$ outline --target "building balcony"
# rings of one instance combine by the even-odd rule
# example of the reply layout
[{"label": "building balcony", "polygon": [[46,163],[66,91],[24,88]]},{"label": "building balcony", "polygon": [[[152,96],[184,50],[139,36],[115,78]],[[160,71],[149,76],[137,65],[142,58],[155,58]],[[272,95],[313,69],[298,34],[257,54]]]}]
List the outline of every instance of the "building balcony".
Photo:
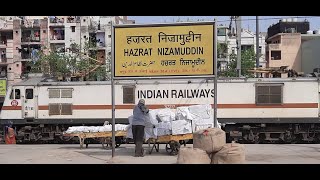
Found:
[{"label": "building balcony", "polygon": [[81,21],[80,16],[68,16],[67,19],[67,23],[80,23]]},{"label": "building balcony", "polygon": [[279,44],[268,44],[266,47],[266,51],[273,50],[281,50],[281,45]]},{"label": "building balcony", "polygon": [[52,17],[50,17],[49,24],[49,26],[64,26],[65,20],[64,18]]},{"label": "building balcony", "polygon": [[60,40],[54,39],[50,39],[50,43],[53,43],[58,44],[56,43],[60,44],[65,43],[65,40],[63,39],[58,39]]},{"label": "building balcony", "polygon": [[22,20],[21,23],[21,27],[24,28],[33,28],[37,27],[40,28],[40,20],[38,19],[30,20],[24,19],[26,20]]},{"label": "building balcony", "polygon": [[40,43],[40,37],[33,37],[29,36],[31,37],[22,37],[21,39],[21,43],[36,43],[34,44]]}]

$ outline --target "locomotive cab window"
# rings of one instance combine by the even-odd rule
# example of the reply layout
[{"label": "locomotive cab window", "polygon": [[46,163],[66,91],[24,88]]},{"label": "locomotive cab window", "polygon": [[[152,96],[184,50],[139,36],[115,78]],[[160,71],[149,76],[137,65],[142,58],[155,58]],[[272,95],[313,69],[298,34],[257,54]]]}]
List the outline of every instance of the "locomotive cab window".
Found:
[{"label": "locomotive cab window", "polygon": [[274,104],[278,105],[282,104],[283,88],[283,84],[270,84],[266,85],[256,85],[256,104],[259,105],[263,105]]},{"label": "locomotive cab window", "polygon": [[135,88],[131,86],[124,86],[123,89],[123,104],[134,104],[135,102]]},{"label": "locomotive cab window", "polygon": [[11,92],[10,97],[10,99],[14,99],[14,88]]},{"label": "locomotive cab window", "polygon": [[33,89],[26,89],[25,93],[26,95],[26,99],[33,99]]},{"label": "locomotive cab window", "polygon": [[15,99],[20,99],[21,94],[20,93],[20,89],[15,89]]}]

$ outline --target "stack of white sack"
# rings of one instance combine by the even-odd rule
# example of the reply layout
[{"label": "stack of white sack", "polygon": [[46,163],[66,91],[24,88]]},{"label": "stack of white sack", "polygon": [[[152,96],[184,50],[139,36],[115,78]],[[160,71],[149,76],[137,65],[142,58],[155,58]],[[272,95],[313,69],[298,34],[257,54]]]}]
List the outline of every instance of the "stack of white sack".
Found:
[{"label": "stack of white sack", "polygon": [[[192,132],[194,132],[198,130],[214,127],[214,123],[213,110],[210,104],[205,104],[203,105],[195,105],[184,107],[178,107],[176,113],[176,118],[180,120],[184,120],[183,119],[192,121]],[[220,124],[218,122],[218,128],[221,128]]]},{"label": "stack of white sack", "polygon": [[175,120],[175,113],[169,108],[165,108],[163,109],[158,109],[157,116],[161,121],[162,122],[170,122]]},{"label": "stack of white sack", "polygon": [[[112,130],[112,125],[108,124],[110,125],[98,126],[77,126],[69,127],[66,132],[66,133],[70,134],[71,133],[86,133],[93,132],[91,133],[102,132],[111,132]],[[126,130],[128,125],[120,124],[115,124],[115,131],[124,131]]]}]

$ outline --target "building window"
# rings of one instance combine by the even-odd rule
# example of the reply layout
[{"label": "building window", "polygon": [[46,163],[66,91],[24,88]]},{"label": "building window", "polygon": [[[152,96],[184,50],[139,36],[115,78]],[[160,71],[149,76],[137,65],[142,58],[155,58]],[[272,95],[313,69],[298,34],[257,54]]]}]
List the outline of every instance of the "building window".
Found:
[{"label": "building window", "polygon": [[246,51],[252,49],[253,49],[253,45],[241,45],[241,51]]},{"label": "building window", "polygon": [[259,54],[262,54],[262,48],[263,47],[259,46],[259,52],[258,50]]},{"label": "building window", "polygon": [[33,99],[33,89],[26,89],[25,93],[26,95],[26,99]]},{"label": "building window", "polygon": [[271,60],[281,60],[281,51],[271,51]]},{"label": "building window", "polygon": [[111,38],[111,35],[108,35],[108,38]]},{"label": "building window", "polygon": [[281,84],[273,84],[263,85],[259,84],[257,85],[256,86],[256,104],[259,105],[278,104],[282,104],[282,93],[283,85]]},{"label": "building window", "polygon": [[16,67],[19,67],[19,64],[16,64]]},{"label": "building window", "polygon": [[226,36],[226,28],[217,28],[217,36]]},{"label": "building window", "polygon": [[125,86],[127,87],[123,87],[123,104],[134,104],[135,102],[135,88],[131,86]]},{"label": "building window", "polygon": [[72,32],[75,32],[75,26],[71,26]]}]

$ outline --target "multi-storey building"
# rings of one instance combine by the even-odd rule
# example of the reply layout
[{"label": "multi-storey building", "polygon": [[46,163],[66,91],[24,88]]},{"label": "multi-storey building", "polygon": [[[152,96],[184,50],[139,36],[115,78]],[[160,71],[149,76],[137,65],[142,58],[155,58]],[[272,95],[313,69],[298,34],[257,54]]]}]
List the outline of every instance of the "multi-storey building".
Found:
[{"label": "multi-storey building", "polygon": [[[126,16],[42,16],[12,16],[10,17],[1,17],[0,20],[0,77],[6,77],[9,85],[20,81],[26,67],[26,63],[28,62],[37,60],[38,54],[41,49],[45,53],[52,51],[61,53],[65,53],[72,43],[78,44],[82,50],[87,42],[92,42],[94,38],[97,46],[97,55],[98,61],[105,61],[106,63],[110,63],[109,58],[111,55],[111,22],[114,24],[120,24],[135,23],[131,20],[128,20]],[[107,72],[110,66],[106,66]]]},{"label": "multi-storey building", "polygon": [[[219,43],[222,50],[218,55],[218,62],[219,66],[222,71],[226,68],[228,63],[231,61],[230,56],[232,54],[237,54],[237,45],[235,33],[231,30],[227,29],[229,28],[225,26],[220,26],[219,25],[217,34],[218,42]],[[251,31],[246,29],[242,29],[241,32],[241,50],[245,50],[253,48],[255,53],[257,53],[256,50],[256,35],[255,33]],[[266,66],[265,53],[265,41],[266,33],[262,32],[260,33],[259,34],[259,53],[260,57],[259,60],[259,64],[262,68]]]}]

